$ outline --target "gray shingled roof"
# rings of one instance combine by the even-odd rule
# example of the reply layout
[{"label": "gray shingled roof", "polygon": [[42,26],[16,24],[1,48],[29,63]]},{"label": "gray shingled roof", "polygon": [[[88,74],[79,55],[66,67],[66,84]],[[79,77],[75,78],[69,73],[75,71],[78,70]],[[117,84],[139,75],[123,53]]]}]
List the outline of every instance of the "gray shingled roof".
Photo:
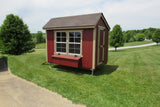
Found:
[{"label": "gray shingled roof", "polygon": [[[91,26],[95,26],[99,20],[100,18],[103,14],[101,13],[93,13],[95,14],[80,15],[75,16],[61,17],[57,18],[53,18],[42,28],[45,29],[51,29],[58,28],[73,27],[80,27]],[[108,24],[107,25],[108,27]]]}]

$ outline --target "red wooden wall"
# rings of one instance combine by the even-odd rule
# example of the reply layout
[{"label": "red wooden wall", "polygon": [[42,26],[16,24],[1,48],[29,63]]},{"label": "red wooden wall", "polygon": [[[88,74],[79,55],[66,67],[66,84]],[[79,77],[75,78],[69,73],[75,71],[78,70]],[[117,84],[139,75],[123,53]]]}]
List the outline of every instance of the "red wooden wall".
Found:
[{"label": "red wooden wall", "polygon": [[92,58],[93,54],[92,56],[93,52],[93,29],[86,29],[84,30],[83,31],[82,46],[82,56],[83,54],[82,63],[82,68],[87,68],[91,69],[92,67]]},{"label": "red wooden wall", "polygon": [[54,32],[51,30],[47,30],[47,54],[48,62],[52,62],[53,64],[53,60],[51,56],[53,55],[54,51]]},{"label": "red wooden wall", "polygon": [[79,68],[90,69],[92,68],[92,59],[93,49],[92,51],[93,45],[93,29],[83,29],[82,34],[82,55],[83,57],[78,61],[80,62],[74,61],[76,60],[65,59],[61,59],[52,57],[54,54],[54,31],[52,30],[48,30],[47,33],[47,42],[48,62],[50,62],[56,64],[63,65],[67,66],[76,67],[78,66]]}]

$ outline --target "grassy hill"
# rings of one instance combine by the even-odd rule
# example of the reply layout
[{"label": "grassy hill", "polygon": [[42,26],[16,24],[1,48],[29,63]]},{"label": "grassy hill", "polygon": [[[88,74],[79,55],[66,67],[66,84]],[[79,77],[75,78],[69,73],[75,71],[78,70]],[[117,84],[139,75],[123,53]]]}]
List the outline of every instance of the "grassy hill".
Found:
[{"label": "grassy hill", "polygon": [[89,75],[91,71],[75,69],[73,68],[56,65],[55,64],[53,69],[49,69],[49,65],[42,65],[40,64],[46,60],[46,49],[41,48],[39,49],[35,49],[35,52],[16,56],[9,55],[8,58],[9,66],[13,74],[17,75],[25,79],[33,82],[38,85],[58,93],[67,98],[75,103],[81,103],[90,106],[102,107],[105,106],[129,106],[133,107],[138,106],[148,107],[153,106],[160,106],[160,63],[160,46],[151,46],[149,47],[121,50],[117,51],[119,52],[109,51],[109,61],[107,65],[99,67],[95,72],[94,76]]},{"label": "grassy hill", "polygon": [[[136,42],[132,42],[124,43],[124,47],[127,46],[132,46],[141,45],[145,44],[154,43],[153,41],[134,41]],[[109,45],[109,48],[113,48],[113,47]]]}]

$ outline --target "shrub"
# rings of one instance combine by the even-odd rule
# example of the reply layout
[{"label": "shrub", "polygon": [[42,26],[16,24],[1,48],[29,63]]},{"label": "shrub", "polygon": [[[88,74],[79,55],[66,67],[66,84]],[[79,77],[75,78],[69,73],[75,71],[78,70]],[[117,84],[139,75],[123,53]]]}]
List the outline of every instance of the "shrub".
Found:
[{"label": "shrub", "polygon": [[144,41],[145,39],[145,35],[142,33],[140,33],[136,35],[136,41]]},{"label": "shrub", "polygon": [[0,33],[1,43],[2,41],[1,45],[2,45],[1,49],[2,53],[12,54],[16,55],[21,54],[27,52],[31,50],[35,47],[35,45],[32,41],[31,35],[28,29],[28,26],[25,24],[24,24],[22,19],[15,15],[11,14],[10,14],[6,16],[6,18],[3,23],[0,30]]},{"label": "shrub", "polygon": [[153,41],[157,43],[157,46],[160,41],[160,29],[157,29],[154,33],[152,39]]},{"label": "shrub", "polygon": [[44,43],[45,42],[45,38],[43,37],[43,33],[40,31],[38,31],[36,35],[37,44],[38,43]]}]

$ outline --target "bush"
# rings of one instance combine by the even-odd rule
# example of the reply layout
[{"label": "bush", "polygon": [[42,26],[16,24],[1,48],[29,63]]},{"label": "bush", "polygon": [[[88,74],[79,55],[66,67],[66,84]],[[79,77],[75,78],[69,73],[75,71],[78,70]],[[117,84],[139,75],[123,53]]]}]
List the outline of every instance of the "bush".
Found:
[{"label": "bush", "polygon": [[160,41],[160,29],[157,29],[154,33],[152,39],[153,41],[157,43],[157,46]]},{"label": "bush", "polygon": [[140,33],[136,35],[136,41],[144,41],[145,39],[145,35],[142,33]]},{"label": "bush", "polygon": [[12,14],[10,14],[6,16],[6,18],[3,23],[0,30],[0,33],[1,43],[2,41],[1,45],[2,45],[1,49],[2,53],[12,54],[16,55],[21,54],[27,52],[31,50],[35,47],[35,45],[32,41],[32,38],[27,25],[23,23],[23,20],[17,16]]},{"label": "bush", "polygon": [[150,39],[148,40],[152,39],[152,34],[148,29],[147,31],[146,29],[145,34],[146,39]]},{"label": "bush", "polygon": [[37,44],[38,43],[44,43],[45,42],[45,38],[43,37],[43,33],[40,31],[38,31],[36,35]]},{"label": "bush", "polygon": [[130,33],[128,31],[125,35],[125,41],[128,42],[129,42],[132,37]]},{"label": "bush", "polygon": [[0,38],[0,52],[1,50],[2,44],[2,40]]},{"label": "bush", "polygon": [[129,42],[134,42],[134,38],[130,38]]}]

